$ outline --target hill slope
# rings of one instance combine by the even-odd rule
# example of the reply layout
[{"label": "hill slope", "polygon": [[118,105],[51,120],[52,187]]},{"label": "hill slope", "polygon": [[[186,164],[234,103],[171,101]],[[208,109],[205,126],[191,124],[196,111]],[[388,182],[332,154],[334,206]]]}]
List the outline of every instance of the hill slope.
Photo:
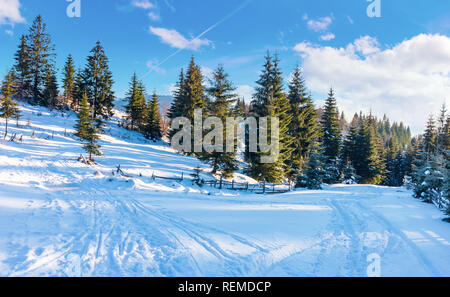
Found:
[{"label": "hill slope", "polygon": [[[89,167],[76,160],[82,151],[81,146],[71,135],[76,117],[72,112],[63,117],[57,112],[51,113],[44,109],[22,105],[22,122],[11,127],[12,133],[23,134],[23,142],[0,141],[0,276],[231,276],[365,276],[374,253],[380,257],[381,276],[450,276],[450,225],[442,221],[442,214],[432,206],[416,201],[406,189],[371,186],[331,186],[322,191],[297,191],[278,195],[266,196],[195,187],[188,178],[181,182],[151,179],[152,174],[169,177],[188,176],[197,165],[201,165],[197,159],[177,154],[164,143],[150,143],[138,134],[118,127],[112,121],[101,141],[103,156],[97,158],[98,165]],[[131,178],[111,174],[119,164]]]}]

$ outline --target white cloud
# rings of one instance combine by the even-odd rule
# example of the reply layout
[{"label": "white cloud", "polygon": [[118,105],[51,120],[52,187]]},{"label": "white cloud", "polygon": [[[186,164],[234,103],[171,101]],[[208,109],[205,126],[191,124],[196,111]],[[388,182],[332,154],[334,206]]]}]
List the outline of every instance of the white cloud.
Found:
[{"label": "white cloud", "polygon": [[440,106],[450,92],[450,36],[421,34],[398,44],[394,48],[381,49],[377,40],[368,36],[361,37],[345,47],[341,48],[335,48],[327,46],[318,46],[305,42],[297,44],[294,50],[300,53],[303,59],[304,74],[308,85],[311,90],[324,96],[331,85],[335,88],[339,105],[348,113],[371,110],[376,114],[380,116],[385,113],[394,121],[403,121],[407,124],[412,126],[415,132],[420,132],[423,128],[429,114],[438,112]]},{"label": "white cloud", "polygon": [[334,39],[335,39],[335,35],[332,33],[328,33],[323,35],[322,36],[321,34],[320,39],[324,41],[328,41]]},{"label": "white cloud", "polygon": [[364,36],[354,41],[356,42],[354,42],[355,51],[362,53],[362,55],[366,56],[380,51],[378,39],[368,36]]},{"label": "white cloud", "polygon": [[[132,3],[133,6],[146,10],[155,10],[157,6],[148,0],[133,0]],[[148,17],[153,21],[158,21],[161,19],[160,14],[154,11],[150,11],[148,14]]]},{"label": "white cloud", "polygon": [[349,16],[347,16],[347,18],[350,24],[354,24],[354,20]]},{"label": "white cloud", "polygon": [[159,61],[157,59],[153,59],[148,61],[147,61],[146,65],[150,70],[155,72],[159,74],[165,74],[166,72],[166,71],[158,65],[160,64]]},{"label": "white cloud", "polygon": [[8,24],[13,25],[16,23],[24,23],[25,21],[24,17],[21,15],[20,10],[21,5],[19,1],[20,0],[0,0],[0,25],[3,24]]},{"label": "white cloud", "polygon": [[151,9],[155,7],[155,5],[148,0],[133,0],[132,3],[133,6],[144,9]]},{"label": "white cloud", "polygon": [[162,42],[168,44],[172,47],[179,49],[185,49],[198,50],[202,46],[207,46],[211,44],[211,41],[207,39],[194,38],[190,40],[187,39],[175,30],[162,28],[150,27],[150,32],[160,38]]},{"label": "white cloud", "polygon": [[312,19],[307,21],[308,28],[316,32],[322,32],[327,30],[328,28],[332,23],[332,18],[328,16],[326,17],[322,17],[316,20],[314,20]]},{"label": "white cloud", "polygon": [[213,79],[214,77],[214,70],[210,68],[205,66],[201,66],[201,71],[202,75],[206,78],[205,82],[208,83],[208,79]]},{"label": "white cloud", "polygon": [[246,103],[250,103],[251,102],[254,91],[254,88],[248,85],[241,85],[236,88],[236,93],[237,93],[239,97],[243,97],[244,98]]},{"label": "white cloud", "polygon": [[160,15],[154,12],[150,12],[148,15],[151,20],[155,21],[159,21],[160,19]]},{"label": "white cloud", "polygon": [[5,33],[10,36],[13,36],[14,34],[15,33],[11,30],[7,30],[9,29],[5,30]]}]

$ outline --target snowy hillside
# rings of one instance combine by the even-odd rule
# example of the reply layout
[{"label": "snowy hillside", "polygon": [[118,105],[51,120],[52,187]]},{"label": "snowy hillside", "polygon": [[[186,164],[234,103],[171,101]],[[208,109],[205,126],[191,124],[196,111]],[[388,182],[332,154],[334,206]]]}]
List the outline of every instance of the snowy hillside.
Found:
[{"label": "snowy hillside", "polygon": [[[407,189],[372,186],[331,186],[322,191],[297,191],[276,195],[259,195],[193,186],[189,176],[198,164],[207,170],[197,159],[176,154],[167,144],[148,142],[140,134],[124,130],[111,121],[101,141],[103,156],[95,158],[99,165],[87,166],[76,160],[84,150],[72,134],[76,116],[72,113],[64,115],[41,108],[21,105],[22,117],[18,127],[11,122],[10,134],[23,135],[21,143],[0,139],[0,276],[280,276],[366,276],[374,255],[380,256],[381,276],[450,276],[450,224],[442,221],[443,215],[437,208],[414,199]],[[153,174],[168,177],[186,177],[182,182],[152,179]],[[127,178],[112,173],[118,165],[131,177]],[[213,178],[204,173],[206,179]]]}]

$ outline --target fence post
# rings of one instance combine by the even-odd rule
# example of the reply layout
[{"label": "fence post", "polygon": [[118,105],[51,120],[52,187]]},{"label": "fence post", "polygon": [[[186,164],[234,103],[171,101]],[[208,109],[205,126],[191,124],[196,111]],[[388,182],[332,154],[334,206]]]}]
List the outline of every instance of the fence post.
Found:
[{"label": "fence post", "polygon": [[263,194],[265,194],[266,188],[266,182],[264,178],[263,183]]},{"label": "fence post", "polygon": [[219,189],[222,189],[223,179],[223,174],[220,179],[220,182]]},{"label": "fence post", "polygon": [[234,190],[234,183],[235,183],[233,179],[232,181],[232,190]]},{"label": "fence post", "polygon": [[247,182],[246,189],[247,192],[249,188],[249,182]]},{"label": "fence post", "polygon": [[181,181],[183,181],[184,177],[184,172],[182,172]]}]

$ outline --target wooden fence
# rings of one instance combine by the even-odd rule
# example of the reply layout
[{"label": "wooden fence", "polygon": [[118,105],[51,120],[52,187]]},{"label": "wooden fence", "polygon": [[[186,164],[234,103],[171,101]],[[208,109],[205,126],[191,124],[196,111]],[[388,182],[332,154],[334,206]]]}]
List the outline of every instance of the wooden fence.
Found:
[{"label": "wooden fence", "polygon": [[257,184],[241,183],[235,182],[234,180],[230,182],[229,181],[225,181],[221,178],[220,180],[216,180],[206,181],[205,184],[211,186],[215,188],[239,191],[246,191],[253,192],[257,194],[270,194],[285,193],[291,191],[291,184],[271,184],[264,181]]},{"label": "wooden fence", "polygon": [[[291,184],[271,184],[264,181],[257,184],[241,183],[233,181],[224,181],[222,177],[220,180],[215,180],[205,181],[204,184],[215,188],[222,189],[232,190],[237,191],[245,191],[252,192],[256,194],[273,194],[291,192]],[[153,173],[151,178],[154,180],[158,179],[171,180],[175,181],[180,182],[184,180],[184,173],[181,174],[181,177],[166,177],[158,176]],[[116,172],[122,176],[131,178],[132,177],[124,172],[119,165],[117,168]]]}]

